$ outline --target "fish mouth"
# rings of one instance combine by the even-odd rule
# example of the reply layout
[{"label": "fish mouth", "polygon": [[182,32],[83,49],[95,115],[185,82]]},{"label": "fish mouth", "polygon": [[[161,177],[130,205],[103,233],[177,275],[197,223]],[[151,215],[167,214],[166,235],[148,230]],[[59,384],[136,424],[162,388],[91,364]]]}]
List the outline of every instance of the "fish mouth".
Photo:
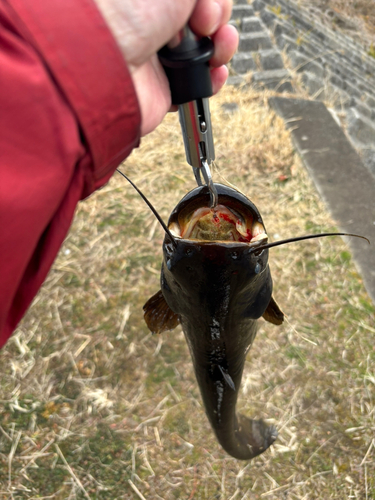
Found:
[{"label": "fish mouth", "polygon": [[[177,212],[172,213],[168,224],[168,228],[174,237],[187,240],[195,240],[211,242],[234,242],[252,244],[266,243],[268,239],[267,234],[259,213],[251,202],[245,205],[238,200],[228,196],[226,193],[221,193],[222,189],[218,189],[219,201],[218,205],[212,208],[207,204],[207,196],[205,196],[205,188],[201,188],[202,196],[194,197],[194,199],[183,204],[181,209]],[[218,184],[217,187],[224,187]]]}]

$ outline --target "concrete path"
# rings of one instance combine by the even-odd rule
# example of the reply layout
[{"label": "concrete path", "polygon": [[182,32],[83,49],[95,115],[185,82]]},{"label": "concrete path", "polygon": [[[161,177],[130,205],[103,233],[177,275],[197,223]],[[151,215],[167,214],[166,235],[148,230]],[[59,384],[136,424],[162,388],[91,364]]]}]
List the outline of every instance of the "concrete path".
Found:
[{"label": "concrete path", "polygon": [[[346,36],[323,25],[312,7],[308,10],[299,6],[291,0],[253,0],[250,4],[245,0],[238,0],[233,9],[232,22],[240,32],[239,52],[234,57],[231,66],[233,76],[229,78],[228,84],[239,84],[244,81],[243,74],[251,72],[252,86],[273,89],[279,93],[287,92],[291,94],[302,85],[313,100],[276,97],[269,99],[269,103],[292,130],[291,134],[296,147],[322,198],[342,231],[364,235],[371,240],[371,246],[364,241],[356,238],[347,238],[355,261],[370,296],[375,304],[375,59],[368,55],[366,47]],[[321,101],[325,100],[332,108],[330,113]],[[337,113],[334,120],[333,111]]]},{"label": "concrete path", "polygon": [[338,225],[343,232],[359,234],[367,237],[371,241],[371,245],[358,238],[347,238],[347,242],[352,251],[355,263],[363,277],[366,288],[375,304],[375,179],[364,166],[357,153],[347,139],[345,135],[323,103],[314,101],[275,97],[269,99],[269,105],[285,120],[286,126],[290,129],[294,144],[315,184],[318,191]]}]

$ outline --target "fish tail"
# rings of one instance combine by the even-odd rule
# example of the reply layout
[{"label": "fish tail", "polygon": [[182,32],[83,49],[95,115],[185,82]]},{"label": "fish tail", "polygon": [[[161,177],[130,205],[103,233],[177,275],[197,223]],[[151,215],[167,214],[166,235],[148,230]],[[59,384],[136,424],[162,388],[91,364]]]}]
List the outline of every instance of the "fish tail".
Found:
[{"label": "fish tail", "polygon": [[266,424],[262,419],[251,419],[241,414],[236,414],[236,405],[241,382],[243,365],[233,372],[221,369],[210,370],[208,366],[204,367],[201,359],[197,364],[197,356],[192,356],[196,375],[208,419],[220,444],[226,452],[235,458],[243,460],[249,460],[259,455],[269,448],[276,439],[278,434],[275,426]]},{"label": "fish tail", "polygon": [[[205,406],[206,412],[216,436],[220,444],[226,452],[235,458],[242,460],[249,460],[259,455],[268,449],[274,442],[278,435],[275,426],[266,424],[262,419],[251,419],[241,414],[236,414],[235,409],[232,399],[233,394],[228,397],[224,394],[222,401],[222,405],[224,409],[219,416],[217,411],[213,411],[213,406]],[[235,394],[236,399],[238,394]]]}]

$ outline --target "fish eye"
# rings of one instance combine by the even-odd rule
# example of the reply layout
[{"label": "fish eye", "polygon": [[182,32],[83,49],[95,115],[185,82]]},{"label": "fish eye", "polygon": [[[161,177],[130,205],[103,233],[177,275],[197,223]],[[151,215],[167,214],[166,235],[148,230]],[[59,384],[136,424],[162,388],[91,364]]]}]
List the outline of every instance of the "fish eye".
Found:
[{"label": "fish eye", "polygon": [[261,271],[262,267],[260,263],[258,262],[257,262],[255,267],[254,270],[255,274],[259,274]]}]

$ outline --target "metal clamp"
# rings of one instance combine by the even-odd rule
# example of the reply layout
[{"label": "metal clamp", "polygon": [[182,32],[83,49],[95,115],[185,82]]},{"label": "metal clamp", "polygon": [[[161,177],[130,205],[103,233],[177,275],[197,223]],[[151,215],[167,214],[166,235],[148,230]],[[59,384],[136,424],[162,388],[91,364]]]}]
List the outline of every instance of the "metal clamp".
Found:
[{"label": "metal clamp", "polygon": [[208,97],[212,96],[212,87],[209,62],[214,53],[214,43],[209,37],[197,38],[187,24],[168,44],[159,51],[159,58],[165,70],[171,88],[172,103],[178,105],[179,115],[187,161],[192,167],[198,185],[202,185],[200,170],[202,170],[203,178],[209,189],[213,206],[217,203],[218,198],[216,190],[212,181],[209,166],[215,158],[215,156]]},{"label": "metal clamp", "polygon": [[197,168],[201,168],[201,157],[205,158],[209,165],[215,159],[215,155],[208,98],[202,98],[178,106],[180,122],[184,143],[187,162],[193,167]]},{"label": "metal clamp", "polygon": [[[212,180],[211,172],[208,164],[206,160],[203,160],[201,169],[198,170],[197,175],[195,169],[193,168],[194,173],[196,177],[198,185],[202,185],[200,176],[200,172],[202,172],[205,183],[209,189],[211,202],[211,209],[218,205],[218,194],[215,186]],[[199,183],[198,181],[199,177]]]},{"label": "metal clamp", "polygon": [[214,146],[208,98],[201,98],[178,106],[180,122],[184,143],[187,162],[191,165],[198,185],[203,185],[202,179],[200,173],[202,171],[204,182],[210,190],[211,202],[212,207],[216,206],[218,201],[218,195],[213,183],[209,166],[215,158]]}]

